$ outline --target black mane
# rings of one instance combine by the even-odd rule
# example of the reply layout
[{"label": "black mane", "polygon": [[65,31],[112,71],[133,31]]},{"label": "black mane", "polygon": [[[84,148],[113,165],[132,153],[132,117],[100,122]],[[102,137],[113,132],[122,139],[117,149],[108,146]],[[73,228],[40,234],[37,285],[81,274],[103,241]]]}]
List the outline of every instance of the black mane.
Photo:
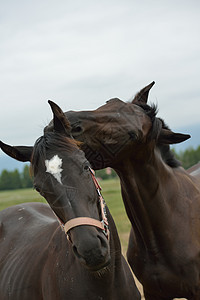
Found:
[{"label": "black mane", "polygon": [[46,132],[45,134],[36,140],[33,150],[32,159],[31,157],[31,162],[33,169],[34,173],[38,165],[39,159],[42,159],[44,162],[47,158],[46,155],[47,149],[51,149],[51,151],[58,151],[56,150],[63,151],[67,151],[69,152],[78,149],[79,142],[71,138],[69,138],[63,135],[56,132]]},{"label": "black mane", "polygon": [[178,161],[175,157],[174,153],[170,150],[170,146],[166,144],[161,144],[157,142],[161,129],[166,129],[170,130],[170,129],[166,124],[163,119],[159,118],[156,117],[158,111],[157,106],[158,105],[152,104],[151,106],[147,104],[142,104],[138,103],[137,105],[141,107],[145,112],[147,116],[149,116],[152,122],[152,128],[149,135],[148,139],[155,139],[156,141],[156,146],[159,150],[161,154],[162,158],[166,164],[173,168],[175,168],[181,165],[180,161]]}]

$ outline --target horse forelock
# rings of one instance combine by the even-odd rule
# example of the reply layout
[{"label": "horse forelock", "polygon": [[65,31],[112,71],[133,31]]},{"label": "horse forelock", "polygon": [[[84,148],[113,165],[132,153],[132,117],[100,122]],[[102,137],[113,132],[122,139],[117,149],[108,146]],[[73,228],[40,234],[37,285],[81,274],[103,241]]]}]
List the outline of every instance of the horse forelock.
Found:
[{"label": "horse forelock", "polygon": [[55,151],[55,152],[59,153],[60,151],[64,151],[71,152],[75,150],[79,149],[80,144],[81,143],[71,138],[65,136],[61,134],[54,132],[48,132],[44,134],[44,135],[37,139],[34,146],[31,161],[32,168],[34,174],[38,166],[39,160],[41,160],[45,163],[46,158],[47,160],[47,150]]},{"label": "horse forelock", "polygon": [[147,137],[147,141],[153,140],[157,141],[158,138],[162,128],[163,124],[163,120],[160,119],[156,117],[158,110],[157,105],[153,104],[151,105],[145,104],[147,103],[143,103],[137,102],[139,103],[134,103],[143,109],[146,115],[150,118],[152,125],[152,126],[149,132]]}]

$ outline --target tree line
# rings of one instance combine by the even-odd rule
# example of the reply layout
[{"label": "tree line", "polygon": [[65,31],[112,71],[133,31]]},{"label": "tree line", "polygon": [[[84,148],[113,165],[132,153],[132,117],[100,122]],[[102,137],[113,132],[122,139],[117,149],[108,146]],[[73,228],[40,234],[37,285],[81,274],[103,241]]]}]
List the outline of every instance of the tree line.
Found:
[{"label": "tree line", "polygon": [[178,153],[175,151],[174,150],[175,155],[180,162],[181,160],[182,166],[186,169],[187,169],[196,164],[199,162],[200,162],[200,146],[199,146],[195,149],[191,147],[185,150],[186,151],[181,151]]},{"label": "tree line", "polygon": [[[16,169],[12,171],[3,170],[1,174],[0,175],[0,190],[11,190],[25,188],[29,188],[33,187],[33,183],[32,178],[30,174],[29,167],[28,165],[25,165],[23,170],[21,173]],[[185,169],[187,169],[197,163],[200,162],[200,146],[196,149],[192,148],[192,147],[187,149],[184,151],[176,152],[174,149],[173,151],[177,159],[181,161],[182,165]],[[102,179],[108,179],[112,178],[117,177],[116,173],[110,168],[105,168],[107,169],[99,170],[96,172],[96,176]]]},{"label": "tree line", "polygon": [[29,166],[27,165],[25,165],[23,171],[20,173],[16,168],[14,171],[10,171],[4,170],[1,172],[0,179],[0,190],[11,190],[25,188],[29,188],[33,187],[33,183],[32,179],[30,175]]}]

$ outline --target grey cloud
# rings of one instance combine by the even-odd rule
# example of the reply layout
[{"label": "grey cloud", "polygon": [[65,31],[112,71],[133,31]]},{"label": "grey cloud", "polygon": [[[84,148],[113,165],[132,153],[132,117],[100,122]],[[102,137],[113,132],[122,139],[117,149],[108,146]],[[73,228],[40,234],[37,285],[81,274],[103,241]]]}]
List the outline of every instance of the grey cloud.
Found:
[{"label": "grey cloud", "polygon": [[199,36],[200,20],[200,1],[155,1],[151,0],[139,2],[127,0],[123,1],[58,1],[22,1],[18,2],[11,0],[1,4],[0,33],[1,42],[0,53],[0,102],[1,106],[0,117],[1,139],[6,142],[15,144],[21,142],[31,144],[42,132],[42,127],[46,125],[51,118],[51,113],[46,100],[51,99],[58,103],[64,110],[93,109],[105,103],[108,98],[117,97],[127,101],[142,87],[154,80],[156,84],[151,91],[150,100],[158,103],[159,113],[171,127],[176,127],[196,125],[200,123],[199,116],[200,103],[199,99],[200,91],[199,83],[200,73],[200,40]]}]

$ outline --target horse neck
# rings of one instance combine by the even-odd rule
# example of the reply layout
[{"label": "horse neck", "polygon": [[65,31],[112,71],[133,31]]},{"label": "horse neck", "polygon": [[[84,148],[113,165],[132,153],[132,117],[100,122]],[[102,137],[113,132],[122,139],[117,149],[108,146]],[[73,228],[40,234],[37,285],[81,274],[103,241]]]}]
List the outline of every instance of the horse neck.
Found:
[{"label": "horse neck", "polygon": [[151,160],[135,160],[134,157],[128,157],[122,162],[115,169],[120,178],[122,194],[123,199],[127,213],[132,225],[137,238],[144,243],[146,247],[154,247],[154,242],[157,238],[157,229],[167,225],[168,223],[170,207],[170,201],[168,201],[173,188],[174,175],[172,169],[164,163],[159,152],[156,150],[151,154]]},{"label": "horse neck", "polygon": [[111,214],[110,213],[109,209],[107,207],[107,216],[109,225],[110,235],[110,244],[111,258],[114,262],[115,260],[119,262],[119,260],[121,257],[121,245],[119,237],[115,223]]}]

